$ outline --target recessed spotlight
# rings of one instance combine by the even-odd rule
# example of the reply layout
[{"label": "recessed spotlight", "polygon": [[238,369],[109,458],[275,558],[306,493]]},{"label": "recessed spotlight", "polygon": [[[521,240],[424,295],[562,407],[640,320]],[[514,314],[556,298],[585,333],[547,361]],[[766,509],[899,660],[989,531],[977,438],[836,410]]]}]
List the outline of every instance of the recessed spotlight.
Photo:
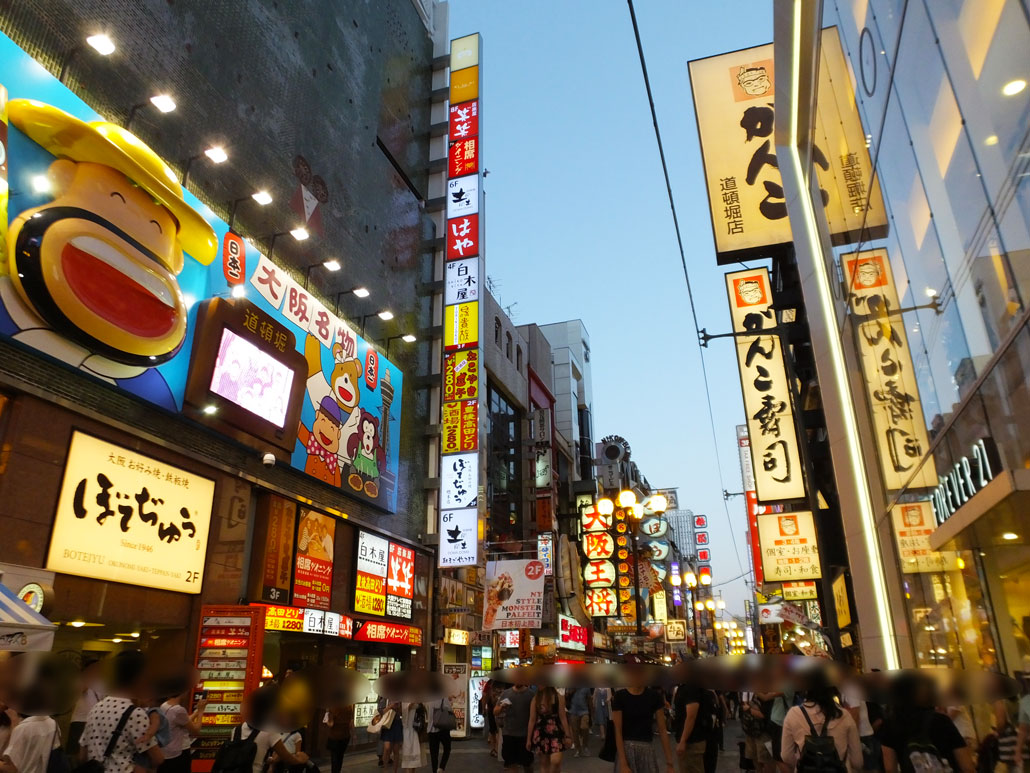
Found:
[{"label": "recessed spotlight", "polygon": [[217,411],[217,406],[209,404],[203,407],[203,413],[207,415],[214,415]]},{"label": "recessed spotlight", "polygon": [[151,97],[150,101],[161,113],[168,113],[174,111],[176,108],[176,103],[168,94],[160,94]]},{"label": "recessed spotlight", "polygon": [[51,192],[52,186],[50,179],[47,175],[40,174],[32,177],[31,182],[34,193],[43,194]]},{"label": "recessed spotlight", "polygon": [[231,295],[234,298],[244,298],[246,295],[246,288],[242,285],[237,285],[232,288]]},{"label": "recessed spotlight", "polygon": [[116,50],[116,46],[109,36],[105,34],[95,34],[86,38],[86,42],[100,54],[104,56],[108,56]]},{"label": "recessed spotlight", "polygon": [[323,265],[326,269],[333,272],[338,271],[343,267],[339,260],[335,259],[329,259],[324,262]]},{"label": "recessed spotlight", "polygon": [[1001,535],[1002,539],[1009,541],[1013,541],[1019,539],[1019,534],[1012,532],[1006,532]]},{"label": "recessed spotlight", "polygon": [[228,155],[222,146],[213,146],[204,151],[205,155],[214,163],[219,164],[224,162],[228,159]]},{"label": "recessed spotlight", "polygon": [[115,637],[110,640],[114,643],[117,644],[122,642],[122,639],[119,637]]},{"label": "recessed spotlight", "polygon": [[295,240],[301,241],[305,240],[309,237],[309,233],[306,228],[302,227],[297,227],[289,232]]},{"label": "recessed spotlight", "polygon": [[1013,96],[1022,92],[1027,87],[1027,81],[1023,79],[1015,79],[1005,84],[1002,89],[1003,96]]},{"label": "recessed spotlight", "polygon": [[273,200],[272,196],[265,190],[262,190],[252,194],[252,198],[260,205],[263,206],[270,204]]},{"label": "recessed spotlight", "polygon": [[134,632],[131,634],[132,638],[138,638],[140,637],[140,633],[138,632]]},{"label": "recessed spotlight", "polygon": [[388,321],[393,319],[394,315],[392,311],[386,310],[378,312],[377,316],[384,321]]},{"label": "recessed spotlight", "polygon": [[359,298],[366,298],[370,295],[370,291],[364,287],[358,287],[353,290],[354,295]]},{"label": "recessed spotlight", "polygon": [[407,343],[412,343],[417,340],[416,336],[412,334],[406,334],[402,336],[402,340]]},{"label": "recessed spotlight", "polygon": [[81,620],[77,620],[69,623],[70,627],[79,628],[85,626],[85,622]]},{"label": "recessed spotlight", "polygon": [[991,135],[984,139],[984,144],[988,146],[993,146],[998,144],[999,139],[997,135]]}]

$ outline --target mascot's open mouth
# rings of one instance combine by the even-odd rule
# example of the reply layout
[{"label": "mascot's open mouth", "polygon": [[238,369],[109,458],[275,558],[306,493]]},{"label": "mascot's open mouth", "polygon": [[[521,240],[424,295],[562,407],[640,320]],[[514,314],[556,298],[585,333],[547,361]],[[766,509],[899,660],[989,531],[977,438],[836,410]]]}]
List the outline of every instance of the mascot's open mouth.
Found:
[{"label": "mascot's open mouth", "polygon": [[353,393],[344,386],[342,385],[337,387],[337,392],[339,396],[345,403],[349,404],[353,399]]},{"label": "mascot's open mouth", "polygon": [[138,262],[103,240],[86,235],[73,238],[63,246],[61,253],[62,269],[70,287],[86,307],[96,315],[131,334],[144,338],[156,338],[166,335],[173,329],[178,315],[175,294],[167,282]]}]

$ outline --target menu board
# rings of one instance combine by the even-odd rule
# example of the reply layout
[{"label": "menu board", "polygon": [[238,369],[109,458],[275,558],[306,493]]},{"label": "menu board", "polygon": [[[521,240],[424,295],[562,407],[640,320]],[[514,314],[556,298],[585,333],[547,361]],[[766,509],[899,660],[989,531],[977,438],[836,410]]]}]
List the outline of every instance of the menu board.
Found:
[{"label": "menu board", "polygon": [[[256,689],[259,685],[261,674],[265,607],[237,606],[205,606],[202,609],[196,659],[196,666],[199,673],[198,688],[205,693],[208,702],[200,721],[201,733],[193,745],[193,770],[203,773],[211,770],[215,754],[241,720],[240,708],[244,695]],[[200,694],[194,694],[194,704],[199,700]]]}]

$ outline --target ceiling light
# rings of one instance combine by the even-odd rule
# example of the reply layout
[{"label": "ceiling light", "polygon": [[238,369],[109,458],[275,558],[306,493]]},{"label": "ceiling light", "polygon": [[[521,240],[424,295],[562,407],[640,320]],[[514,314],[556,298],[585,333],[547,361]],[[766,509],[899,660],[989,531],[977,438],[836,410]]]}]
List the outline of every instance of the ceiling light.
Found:
[{"label": "ceiling light", "polygon": [[377,316],[384,321],[388,321],[394,318],[393,312],[389,310],[385,310],[378,312]]},{"label": "ceiling light", "polygon": [[85,626],[85,622],[81,620],[77,620],[69,623],[70,626],[76,628],[80,628],[84,626]]},{"label": "ceiling light", "polygon": [[359,298],[365,298],[370,295],[370,291],[365,287],[357,287],[352,291],[355,296]]},{"label": "ceiling light", "polygon": [[984,139],[984,144],[988,146],[993,146],[998,144],[999,139],[997,135],[991,135]]},{"label": "ceiling light", "polygon": [[140,633],[138,632],[133,632],[131,635],[132,638],[138,638],[140,637]]},{"label": "ceiling light", "polygon": [[326,269],[333,272],[338,271],[343,267],[339,260],[335,259],[329,259],[324,262],[323,265]]},{"label": "ceiling light", "polygon": [[86,42],[100,54],[104,56],[108,56],[115,51],[116,47],[114,43],[108,35],[104,34],[97,34],[86,37]]},{"label": "ceiling light", "polygon": [[402,336],[402,340],[407,343],[412,343],[417,340],[416,336],[412,334],[406,334]]},{"label": "ceiling light", "polygon": [[1002,539],[1009,541],[1013,541],[1019,539],[1019,534],[1012,532],[1006,532],[1001,535]]},{"label": "ceiling light", "polygon": [[262,190],[252,194],[252,198],[260,205],[263,206],[270,204],[273,200],[272,196],[265,190]]},{"label": "ceiling light", "polygon": [[306,228],[302,227],[297,227],[289,232],[296,240],[301,241],[305,240],[309,237],[309,233]]},{"label": "ceiling light", "polygon": [[231,294],[233,298],[244,298],[246,295],[246,291],[244,285],[237,285],[232,288]]},{"label": "ceiling light", "polygon": [[1022,92],[1027,87],[1027,81],[1023,79],[1015,79],[1005,84],[1002,89],[1003,96],[1013,96]]},{"label": "ceiling light", "polygon": [[222,146],[213,146],[204,151],[205,155],[214,163],[219,164],[224,162],[228,159],[228,155]]},{"label": "ceiling light", "polygon": [[214,415],[217,411],[217,406],[209,404],[203,407],[203,413],[207,415]]},{"label": "ceiling light", "polygon": [[31,182],[33,190],[36,193],[43,194],[51,192],[52,188],[51,182],[48,176],[42,174],[33,176]]},{"label": "ceiling light", "polygon": [[119,637],[115,637],[111,639],[112,642],[117,644],[122,642],[122,639]]},{"label": "ceiling light", "polygon": [[161,113],[168,113],[174,111],[176,108],[176,103],[168,94],[160,94],[151,97],[150,101]]}]

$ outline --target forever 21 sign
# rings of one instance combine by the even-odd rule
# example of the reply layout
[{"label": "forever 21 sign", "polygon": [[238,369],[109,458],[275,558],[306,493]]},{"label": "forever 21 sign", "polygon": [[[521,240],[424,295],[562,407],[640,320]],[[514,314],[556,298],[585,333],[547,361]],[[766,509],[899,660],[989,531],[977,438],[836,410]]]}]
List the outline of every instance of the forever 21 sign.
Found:
[{"label": "forever 21 sign", "polygon": [[962,456],[945,475],[939,477],[939,486],[933,491],[931,500],[937,524],[942,524],[992,480],[994,467],[999,466],[997,452],[991,439],[980,439],[973,444],[970,451],[971,456]]}]

